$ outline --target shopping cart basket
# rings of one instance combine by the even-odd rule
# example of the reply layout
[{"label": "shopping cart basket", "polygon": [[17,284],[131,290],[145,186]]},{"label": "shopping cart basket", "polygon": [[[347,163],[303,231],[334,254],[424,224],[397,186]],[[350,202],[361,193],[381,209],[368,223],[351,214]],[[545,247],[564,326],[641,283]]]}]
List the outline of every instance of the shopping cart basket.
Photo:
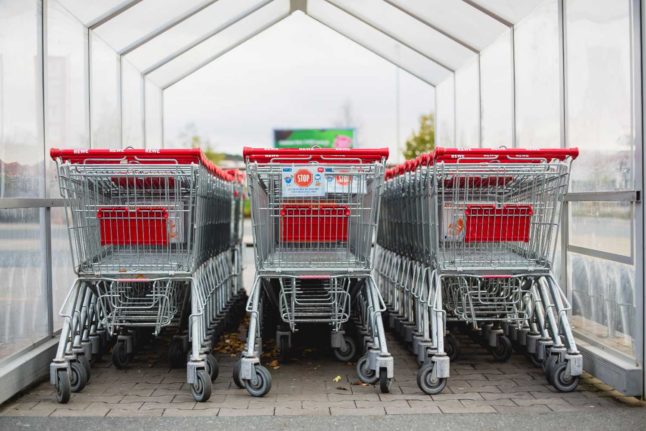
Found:
[{"label": "shopping cart basket", "polygon": [[444,388],[449,372],[449,357],[455,357],[459,348],[457,340],[445,331],[445,321],[467,322],[481,335],[497,360],[509,360],[513,342],[525,347],[535,362],[543,364],[548,381],[561,391],[575,390],[582,370],[582,359],[577,349],[567,317],[569,305],[552,272],[562,199],[567,190],[571,161],[579,155],[577,149],[477,149],[467,150],[438,148],[434,151],[387,172],[387,181],[383,192],[377,258],[378,277],[389,307],[389,323],[411,346],[423,364],[418,373],[418,384],[426,393],[438,393]]},{"label": "shopping cart basket", "polygon": [[204,401],[210,397],[211,382],[217,375],[217,363],[210,349],[231,306],[240,295],[241,288],[230,250],[233,243],[232,216],[235,212],[235,191],[241,187],[233,176],[220,170],[198,150],[67,150],[51,149],[51,156],[57,163],[60,191],[65,200],[68,228],[74,268],[78,278],[63,305],[61,314],[65,319],[56,356],[50,367],[51,382],[56,385],[59,402],[67,402],[70,391],[81,391],[90,377],[89,357],[104,350],[110,337],[117,338],[111,352],[114,366],[122,368],[128,365],[137,343],[146,330],[156,336],[166,328],[175,330],[169,351],[171,365],[186,365],[186,352],[191,343],[186,377],[196,400]]},{"label": "shopping cart basket", "polygon": [[352,318],[364,337],[366,353],[358,362],[359,376],[368,383],[380,382],[383,391],[388,391],[393,375],[393,361],[387,350],[381,317],[384,305],[371,275],[373,238],[379,209],[379,190],[383,182],[384,164],[388,154],[387,149],[264,149],[244,148],[244,156],[247,167],[248,184],[252,207],[252,217],[255,248],[256,276],[247,307],[251,317],[247,346],[234,372],[234,380],[247,388],[251,395],[262,396],[269,391],[271,384],[269,372],[259,364],[262,331],[260,313],[277,313],[282,323],[275,335],[282,357],[291,346],[291,335],[301,324],[310,323],[330,324],[332,330],[331,345],[338,360],[349,361],[355,357],[357,349],[354,339],[345,332],[344,327]]}]

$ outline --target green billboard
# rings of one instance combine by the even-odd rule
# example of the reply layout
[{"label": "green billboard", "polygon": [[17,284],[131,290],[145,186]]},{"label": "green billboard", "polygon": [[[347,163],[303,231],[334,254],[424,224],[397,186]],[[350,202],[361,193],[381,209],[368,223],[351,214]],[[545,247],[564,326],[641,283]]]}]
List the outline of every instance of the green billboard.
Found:
[{"label": "green billboard", "polygon": [[329,128],[325,129],[280,129],[274,130],[274,148],[309,148],[313,147],[328,148],[353,148],[355,140],[355,129],[347,128]]}]

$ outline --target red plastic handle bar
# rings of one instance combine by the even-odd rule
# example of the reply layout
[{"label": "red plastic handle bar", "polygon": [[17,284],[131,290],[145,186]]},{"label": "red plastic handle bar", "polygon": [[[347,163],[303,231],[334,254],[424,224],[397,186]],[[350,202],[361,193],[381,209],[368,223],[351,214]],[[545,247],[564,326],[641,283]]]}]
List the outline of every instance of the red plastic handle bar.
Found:
[{"label": "red plastic handle bar", "polygon": [[361,149],[313,148],[277,149],[255,148],[245,147],[243,150],[243,157],[247,162],[268,163],[283,163],[306,162],[353,163],[358,160],[364,163],[369,163],[378,162],[387,159],[389,155],[389,148]]},{"label": "red plastic handle bar", "polygon": [[119,164],[123,163],[142,164],[171,164],[175,163],[180,165],[201,164],[213,175],[223,180],[231,182],[235,180],[234,176],[224,171],[211,162],[200,149],[124,149],[120,150],[102,149],[64,149],[52,148],[50,151],[51,158],[55,160],[59,159],[64,162],[68,162],[74,164]]},{"label": "red plastic handle bar", "polygon": [[563,161],[569,158],[573,160],[577,158],[579,154],[578,148],[528,149],[519,148],[501,149],[479,148],[469,149],[447,148],[438,147],[431,153],[429,162],[460,163],[479,163],[491,161],[506,163],[539,163],[545,161],[559,160]]}]

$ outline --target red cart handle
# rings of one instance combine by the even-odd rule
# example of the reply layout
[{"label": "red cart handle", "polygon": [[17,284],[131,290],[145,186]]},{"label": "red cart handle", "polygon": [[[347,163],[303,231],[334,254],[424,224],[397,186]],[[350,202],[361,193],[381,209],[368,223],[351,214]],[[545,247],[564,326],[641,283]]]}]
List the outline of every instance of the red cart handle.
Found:
[{"label": "red cart handle", "polygon": [[211,162],[200,149],[135,149],[129,148],[120,150],[102,149],[64,149],[52,148],[50,151],[51,158],[55,160],[59,159],[63,162],[68,162],[74,164],[120,164],[124,163],[131,164],[176,164],[180,165],[201,164],[213,175],[225,181],[231,182],[235,180],[234,176],[224,171]]},{"label": "red cart handle", "polygon": [[448,163],[481,163],[486,162],[517,163],[540,163],[546,161],[558,160],[564,161],[569,158],[573,160],[577,158],[579,154],[578,148],[567,148],[563,149],[559,148],[539,149],[505,148],[495,149],[485,148],[463,149],[437,147],[430,155],[429,164],[441,162]]},{"label": "red cart handle", "polygon": [[389,148],[363,149],[311,148],[302,149],[298,148],[271,149],[244,147],[243,152],[243,157],[247,162],[268,163],[295,163],[299,162],[340,163],[356,163],[358,159],[361,163],[371,163],[383,161],[389,157]]}]

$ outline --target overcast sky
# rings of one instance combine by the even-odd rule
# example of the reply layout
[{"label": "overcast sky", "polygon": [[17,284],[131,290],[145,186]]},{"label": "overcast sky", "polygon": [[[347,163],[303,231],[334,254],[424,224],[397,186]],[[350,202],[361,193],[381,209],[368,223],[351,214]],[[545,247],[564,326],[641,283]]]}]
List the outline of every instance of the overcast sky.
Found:
[{"label": "overcast sky", "polygon": [[[359,146],[390,147],[393,162],[397,146],[396,67],[340,35],[300,13],[294,14],[165,91],[165,137],[167,146],[181,145],[179,137],[191,122],[199,134],[208,139],[216,150],[238,154],[245,145],[272,146],[272,130],[276,128],[321,128],[339,126],[352,126],[357,127]],[[434,88],[401,70],[399,74],[400,90],[400,140],[401,146],[417,126],[420,115],[434,111]],[[344,124],[344,112],[349,110],[352,124]]]}]

